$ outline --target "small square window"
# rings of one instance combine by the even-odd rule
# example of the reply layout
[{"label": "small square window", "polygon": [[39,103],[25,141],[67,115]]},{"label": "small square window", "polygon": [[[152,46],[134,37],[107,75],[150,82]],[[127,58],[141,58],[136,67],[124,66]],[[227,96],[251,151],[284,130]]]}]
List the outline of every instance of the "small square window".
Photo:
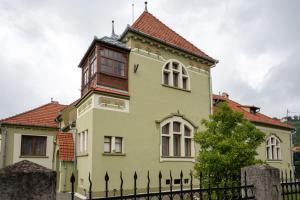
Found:
[{"label": "small square window", "polygon": [[174,184],[180,184],[181,180],[180,182],[180,179],[174,179]]},{"label": "small square window", "polygon": [[188,184],[189,183],[189,179],[184,179],[184,184]]},{"label": "small square window", "polygon": [[169,185],[170,183],[170,179],[166,179],[166,185]]}]

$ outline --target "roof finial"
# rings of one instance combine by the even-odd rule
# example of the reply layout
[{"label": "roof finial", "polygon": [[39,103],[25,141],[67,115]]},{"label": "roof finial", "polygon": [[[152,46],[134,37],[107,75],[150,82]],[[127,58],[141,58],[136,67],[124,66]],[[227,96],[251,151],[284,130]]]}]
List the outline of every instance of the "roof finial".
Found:
[{"label": "roof finial", "polygon": [[112,36],[111,34],[112,37],[115,36],[114,25],[114,20],[112,20]]},{"label": "roof finial", "polygon": [[145,12],[148,12],[147,6],[148,2],[146,0],[145,2]]}]

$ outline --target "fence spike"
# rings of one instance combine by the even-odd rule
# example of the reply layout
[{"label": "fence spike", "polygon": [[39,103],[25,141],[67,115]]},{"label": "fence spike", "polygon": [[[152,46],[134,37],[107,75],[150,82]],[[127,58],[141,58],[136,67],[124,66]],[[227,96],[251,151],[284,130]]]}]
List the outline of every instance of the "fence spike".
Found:
[{"label": "fence spike", "polygon": [[191,169],[190,172],[190,192],[191,190],[190,195],[190,199],[194,199],[193,196],[193,173]]},{"label": "fence spike", "polygon": [[180,198],[183,199],[183,173],[181,169],[180,176]]},{"label": "fence spike", "polygon": [[71,192],[71,200],[74,200],[74,189],[75,177],[73,172],[70,178],[71,186],[72,191]]},{"label": "fence spike", "polygon": [[90,173],[89,171],[89,178],[88,176],[89,184],[89,199],[92,200],[92,183]]},{"label": "fence spike", "polygon": [[134,177],[134,199],[136,200],[137,188],[137,179],[138,177],[136,172],[135,170]]},{"label": "fence spike", "polygon": [[120,171],[120,178],[121,182],[120,187],[120,191],[121,199],[123,199],[123,184],[122,171]]},{"label": "fence spike", "polygon": [[161,185],[162,175],[161,171],[159,171],[159,200],[163,199],[162,198],[161,189]]},{"label": "fence spike", "polygon": [[106,171],[105,178],[105,196],[107,199],[108,195],[108,186],[109,176],[107,172]]},{"label": "fence spike", "polygon": [[149,194],[150,192],[150,180],[149,169],[147,173],[147,178],[148,182],[147,183],[147,200],[151,199],[150,198]]},{"label": "fence spike", "polygon": [[170,171],[170,200],[173,200],[173,196],[172,192],[173,188],[172,189],[173,184],[172,186],[173,182],[173,179],[171,169]]}]

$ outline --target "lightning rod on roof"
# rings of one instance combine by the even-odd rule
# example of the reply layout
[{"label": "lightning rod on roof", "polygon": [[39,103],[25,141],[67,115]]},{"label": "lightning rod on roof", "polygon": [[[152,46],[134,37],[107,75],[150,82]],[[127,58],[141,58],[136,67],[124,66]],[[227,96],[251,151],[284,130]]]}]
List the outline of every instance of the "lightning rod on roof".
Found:
[{"label": "lightning rod on roof", "polygon": [[112,34],[111,35],[112,37],[115,36],[114,25],[114,20],[112,20]]},{"label": "lightning rod on roof", "polygon": [[147,6],[148,2],[146,0],[145,2],[145,11],[148,12]]},{"label": "lightning rod on roof", "polygon": [[134,1],[132,4],[132,23],[134,23]]}]

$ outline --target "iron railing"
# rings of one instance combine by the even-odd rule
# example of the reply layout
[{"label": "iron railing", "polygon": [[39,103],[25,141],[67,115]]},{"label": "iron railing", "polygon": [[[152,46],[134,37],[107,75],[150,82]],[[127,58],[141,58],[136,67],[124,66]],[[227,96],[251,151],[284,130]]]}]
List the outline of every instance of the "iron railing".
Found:
[{"label": "iron railing", "polygon": [[295,173],[293,176],[291,169],[289,172],[289,176],[288,173],[285,169],[285,172],[281,171],[281,192],[283,200],[300,200],[300,180],[295,178]]},{"label": "iron railing", "polygon": [[[189,173],[190,180],[188,186],[184,188],[183,179],[183,171],[180,172],[180,183],[178,189],[174,189],[173,178],[170,170],[168,189],[166,191],[166,187],[162,187],[162,177],[163,177],[161,172],[158,173],[158,186],[157,191],[151,193],[149,170],[147,176],[147,185],[145,189],[146,192],[140,193],[136,192],[138,191],[137,182],[138,176],[136,172],[134,173],[133,178],[134,182],[133,183],[134,186],[130,194],[124,194],[123,181],[122,172],[120,172],[120,182],[119,195],[115,196],[109,196],[110,191],[109,188],[109,182],[110,178],[107,172],[104,177],[105,185],[104,196],[95,198],[92,197],[92,182],[89,174],[89,192],[88,199],[101,200],[114,200],[118,199],[125,200],[135,200],[139,199],[154,200],[178,200],[176,199],[185,200],[190,200],[194,199],[205,200],[242,200],[255,199],[253,191],[253,185],[247,185],[247,175],[245,171],[243,181],[243,185],[241,185],[240,176],[237,176],[235,180],[234,179],[224,178],[221,182],[212,184],[209,177],[212,175],[204,176],[201,172],[199,178],[199,183],[198,187],[195,186],[194,181],[194,176],[192,172]],[[72,200],[74,200],[74,189],[75,177],[73,173],[70,180],[72,189],[71,196]]]}]

